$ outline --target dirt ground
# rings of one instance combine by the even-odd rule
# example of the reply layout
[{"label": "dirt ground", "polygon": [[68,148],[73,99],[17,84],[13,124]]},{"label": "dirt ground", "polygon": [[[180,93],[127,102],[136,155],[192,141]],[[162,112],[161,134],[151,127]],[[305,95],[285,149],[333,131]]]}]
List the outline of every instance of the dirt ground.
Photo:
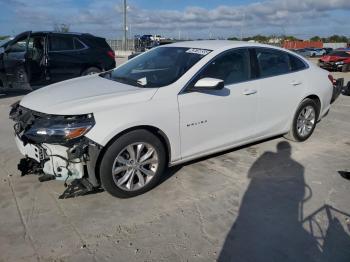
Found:
[{"label": "dirt ground", "polygon": [[[280,137],[212,156],[170,169],[161,184],[150,192],[132,199],[117,199],[104,192],[62,200],[57,199],[64,189],[63,184],[57,181],[39,183],[35,175],[20,177],[16,167],[21,156],[16,148],[13,138],[11,122],[8,118],[9,105],[22,97],[2,95],[0,99],[0,261],[222,261],[350,261],[350,181],[342,177],[337,171],[350,170],[350,97],[342,96],[333,104],[329,115],[318,124],[312,137],[304,143],[289,142]],[[350,82],[350,73],[335,73],[336,78],[345,76]]]}]

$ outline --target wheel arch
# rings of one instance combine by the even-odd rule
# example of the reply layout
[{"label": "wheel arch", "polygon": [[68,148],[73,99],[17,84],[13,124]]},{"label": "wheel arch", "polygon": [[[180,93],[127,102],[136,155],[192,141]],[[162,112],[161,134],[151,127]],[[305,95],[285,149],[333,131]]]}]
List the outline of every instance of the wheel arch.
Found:
[{"label": "wheel arch", "polygon": [[108,142],[102,149],[99,154],[97,158],[96,164],[94,169],[96,178],[99,182],[100,180],[100,174],[99,172],[102,159],[107,149],[113,143],[120,137],[132,131],[139,130],[146,130],[150,132],[156,136],[162,143],[163,144],[166,151],[166,162],[169,163],[171,159],[171,147],[170,142],[166,134],[160,129],[154,126],[148,125],[138,125],[140,126],[136,126],[128,128],[120,132],[113,137]]},{"label": "wheel arch", "polygon": [[81,69],[80,74],[81,75],[87,70],[91,68],[96,68],[100,70],[102,73],[103,69],[102,66],[98,64],[97,65],[93,64],[92,64],[86,63],[88,64],[84,64]]},{"label": "wheel arch", "polygon": [[318,111],[317,114],[318,112],[318,118],[320,117],[320,113],[321,113],[322,106],[320,98],[316,95],[314,94],[310,94],[312,95],[309,95],[302,100],[303,102],[306,99],[310,99],[314,101],[316,103]]},{"label": "wheel arch", "polygon": [[285,131],[287,132],[289,129],[291,125],[297,111],[301,103],[306,99],[310,99],[314,101],[317,104],[318,116],[319,119],[321,110],[322,105],[321,102],[320,97],[314,94],[310,94],[302,98],[298,104],[296,104],[294,111],[291,111],[290,119],[286,125],[285,126]]}]

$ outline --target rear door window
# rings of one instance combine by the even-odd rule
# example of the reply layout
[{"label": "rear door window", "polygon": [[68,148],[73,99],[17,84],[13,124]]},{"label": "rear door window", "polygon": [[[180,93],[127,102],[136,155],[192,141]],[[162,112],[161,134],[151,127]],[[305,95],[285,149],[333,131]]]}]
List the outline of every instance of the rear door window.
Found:
[{"label": "rear door window", "polygon": [[50,51],[69,51],[74,50],[74,48],[73,37],[72,37],[68,35],[51,35],[50,38]]},{"label": "rear door window", "polygon": [[260,76],[263,77],[267,77],[279,75],[289,73],[291,70],[289,61],[289,57],[287,53],[282,51],[265,48],[257,48],[256,51],[257,59],[260,71]]}]

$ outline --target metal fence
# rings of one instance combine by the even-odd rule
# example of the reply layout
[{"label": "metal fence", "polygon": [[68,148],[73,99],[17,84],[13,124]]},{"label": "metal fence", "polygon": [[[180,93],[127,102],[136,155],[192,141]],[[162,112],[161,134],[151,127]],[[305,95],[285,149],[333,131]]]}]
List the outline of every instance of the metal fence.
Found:
[{"label": "metal fence", "polygon": [[[124,50],[124,41],[122,40],[107,40],[107,42],[114,51],[119,51]],[[127,51],[134,51],[134,45],[135,47],[134,39],[127,39],[126,48]]]}]

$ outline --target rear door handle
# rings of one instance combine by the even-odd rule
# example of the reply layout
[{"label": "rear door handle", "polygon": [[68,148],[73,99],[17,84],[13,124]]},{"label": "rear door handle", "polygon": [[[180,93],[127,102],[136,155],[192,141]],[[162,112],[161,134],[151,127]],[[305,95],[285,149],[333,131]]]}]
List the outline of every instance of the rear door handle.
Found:
[{"label": "rear door handle", "polygon": [[245,95],[250,95],[258,93],[257,92],[257,90],[251,89],[247,89],[243,91],[244,96]]},{"label": "rear door handle", "polygon": [[293,81],[291,84],[295,86],[301,85],[303,83],[300,81]]}]

